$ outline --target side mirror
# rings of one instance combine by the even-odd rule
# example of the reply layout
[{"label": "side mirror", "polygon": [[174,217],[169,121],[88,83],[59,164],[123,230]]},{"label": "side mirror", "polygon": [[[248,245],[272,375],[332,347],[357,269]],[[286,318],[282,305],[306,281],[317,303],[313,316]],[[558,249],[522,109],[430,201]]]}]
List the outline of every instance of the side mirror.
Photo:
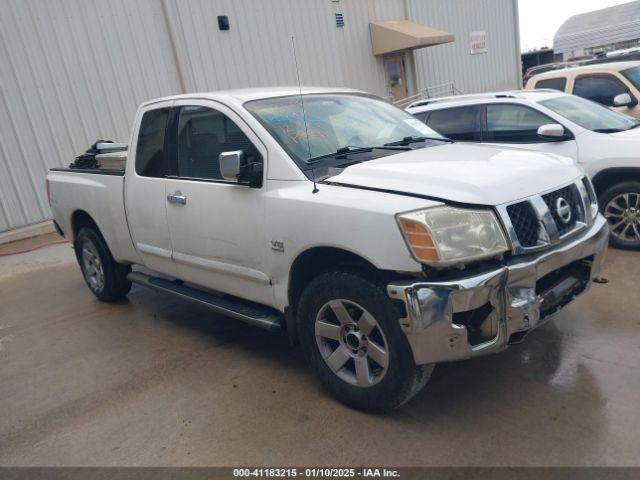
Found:
[{"label": "side mirror", "polygon": [[230,151],[219,153],[219,164],[222,177],[226,180],[232,182],[238,182],[238,176],[240,173],[244,158],[244,154],[242,150],[238,150],[234,151]]},{"label": "side mirror", "polygon": [[613,100],[613,105],[616,107],[629,107],[634,106],[638,102],[634,102],[630,94],[628,93],[623,93],[615,96]]},{"label": "side mirror", "polygon": [[546,138],[557,139],[561,139],[565,137],[565,130],[563,126],[559,124],[546,124],[540,126],[537,131],[538,136]]}]

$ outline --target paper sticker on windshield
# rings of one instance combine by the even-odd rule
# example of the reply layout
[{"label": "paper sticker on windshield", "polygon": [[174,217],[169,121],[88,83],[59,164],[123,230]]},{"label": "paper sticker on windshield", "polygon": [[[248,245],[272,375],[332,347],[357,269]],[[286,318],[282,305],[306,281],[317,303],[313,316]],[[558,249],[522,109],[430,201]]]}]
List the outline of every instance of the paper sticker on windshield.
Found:
[{"label": "paper sticker on windshield", "polygon": [[411,118],[413,119],[404,119],[405,123],[406,123],[420,132],[421,134],[426,135],[434,135],[435,132],[421,121]]}]

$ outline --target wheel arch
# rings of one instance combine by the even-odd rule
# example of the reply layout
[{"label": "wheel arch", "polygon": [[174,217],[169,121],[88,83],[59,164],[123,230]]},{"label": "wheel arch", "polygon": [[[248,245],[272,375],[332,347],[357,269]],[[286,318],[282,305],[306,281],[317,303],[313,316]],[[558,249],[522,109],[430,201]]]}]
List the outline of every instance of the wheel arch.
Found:
[{"label": "wheel arch", "polygon": [[606,190],[615,184],[627,181],[640,181],[640,167],[612,167],[599,172],[593,177],[592,182],[597,195],[599,196]]},{"label": "wheel arch", "polygon": [[303,251],[293,261],[289,272],[288,291],[289,306],[295,306],[301,292],[312,279],[323,273],[339,267],[349,268],[359,270],[366,274],[375,275],[380,272],[375,265],[363,257],[350,251],[338,247],[320,246],[316,246]]},{"label": "wheel arch", "polygon": [[357,271],[367,276],[380,279],[384,277],[384,273],[368,260],[361,256],[348,250],[337,247],[323,246],[315,246],[299,253],[292,263],[289,271],[287,295],[288,305],[285,310],[285,314],[290,340],[295,343],[297,336],[295,325],[295,313],[300,296],[307,285],[315,278],[323,273],[339,268],[343,268]]},{"label": "wheel arch", "polygon": [[75,242],[78,234],[81,229],[87,227],[93,228],[102,238],[103,236],[97,224],[90,214],[84,210],[78,209],[73,212],[71,216],[71,226],[72,242]]}]

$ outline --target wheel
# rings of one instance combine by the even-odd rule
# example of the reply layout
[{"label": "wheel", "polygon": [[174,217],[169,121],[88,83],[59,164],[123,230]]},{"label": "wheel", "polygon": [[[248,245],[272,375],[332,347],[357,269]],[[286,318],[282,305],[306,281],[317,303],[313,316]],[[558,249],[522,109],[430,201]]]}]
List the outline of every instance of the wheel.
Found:
[{"label": "wheel", "polygon": [[614,185],[604,191],[600,197],[600,206],[602,213],[609,223],[611,235],[610,240],[611,245],[617,248],[635,250],[640,250],[640,182],[630,181]]},{"label": "wheel", "polygon": [[416,366],[407,340],[399,325],[400,313],[387,296],[383,287],[362,274],[345,271],[335,271],[322,274],[310,282],[301,295],[297,312],[297,322],[301,345],[308,362],[324,386],[340,401],[354,408],[377,412],[388,411],[403,405],[427,383],[433,369],[433,365]]},{"label": "wheel", "polygon": [[84,227],[79,231],[74,245],[76,256],[86,283],[94,295],[102,301],[109,302],[117,300],[125,296],[130,291],[132,284],[126,277],[131,270],[131,266],[118,263],[113,258],[102,236],[92,228]]}]

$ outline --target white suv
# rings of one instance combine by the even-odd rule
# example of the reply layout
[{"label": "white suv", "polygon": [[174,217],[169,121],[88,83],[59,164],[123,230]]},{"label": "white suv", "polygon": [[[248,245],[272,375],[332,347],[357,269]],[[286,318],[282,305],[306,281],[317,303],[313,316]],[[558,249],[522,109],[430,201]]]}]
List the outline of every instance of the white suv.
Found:
[{"label": "white suv", "polygon": [[599,198],[600,208],[610,225],[612,245],[621,248],[640,250],[640,127],[640,121],[579,97],[552,90],[533,90],[461,96],[417,101],[407,106],[407,111],[439,133],[459,142],[476,142],[541,151],[571,157],[584,167],[592,180]]}]

